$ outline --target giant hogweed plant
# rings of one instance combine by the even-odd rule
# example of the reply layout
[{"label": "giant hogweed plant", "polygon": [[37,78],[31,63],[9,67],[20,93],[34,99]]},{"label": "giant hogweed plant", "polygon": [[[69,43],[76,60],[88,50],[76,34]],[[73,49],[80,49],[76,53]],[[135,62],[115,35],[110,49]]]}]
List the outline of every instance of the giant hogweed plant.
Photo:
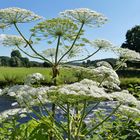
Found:
[{"label": "giant hogweed plant", "polygon": [[[56,77],[59,76],[59,66],[65,63],[83,61],[91,57],[101,50],[111,50],[120,55],[121,61],[116,67],[115,70],[119,69],[122,63],[129,59],[140,60],[140,54],[127,49],[121,49],[113,45],[109,41],[102,39],[98,39],[91,41],[83,37],[85,32],[84,28],[85,26],[94,27],[99,27],[107,21],[107,18],[103,15],[95,11],[85,8],[63,11],[65,12],[60,13],[59,17],[48,20],[46,20],[32,12],[28,10],[13,7],[13,8],[0,9],[0,24],[1,29],[9,28],[13,25],[19,34],[19,36],[15,35],[1,35],[1,41],[4,46],[14,46],[27,55],[27,56],[47,62],[52,66],[52,72],[53,86],[35,87],[31,86],[33,78],[32,80],[29,75],[24,85],[16,85],[3,91],[8,95],[16,98],[17,102],[12,105],[18,104],[22,109],[11,110],[1,113],[1,121],[3,125],[1,129],[2,139],[18,140],[29,139],[29,140],[34,139],[62,140],[66,139],[71,140],[80,140],[87,139],[93,136],[96,129],[100,127],[106,121],[121,107],[120,111],[124,112],[126,106],[131,105],[131,108],[138,116],[140,111],[139,109],[140,102],[127,91],[121,91],[119,86],[120,82],[116,72],[110,67],[102,66],[92,69],[77,67],[73,70],[77,70],[81,69],[86,74],[91,75],[91,80],[87,79],[68,85],[57,85]],[[111,111],[106,110],[106,114],[103,120],[100,120],[95,123],[91,124],[91,118],[94,118],[95,109],[99,109],[98,105],[105,103],[107,100],[112,102],[115,100],[116,105],[110,105]],[[33,21],[39,20],[43,20],[36,25],[30,30],[31,32],[29,39],[22,33],[19,27],[19,23],[27,23]],[[44,40],[47,41],[47,49],[41,52],[35,49],[34,44],[43,42]],[[27,123],[21,124],[21,125],[17,123],[19,119],[24,116],[22,114],[29,116],[32,120]],[[11,118],[10,127],[5,121]],[[25,50],[30,48],[33,54],[29,53]],[[91,52],[92,48],[97,49],[93,52]],[[90,52],[88,50],[89,46],[91,47]],[[33,108],[38,105],[38,109]],[[55,43],[57,47],[54,47]],[[52,106],[50,109],[50,103]],[[103,108],[104,104],[101,108]],[[133,113],[129,112],[133,115]]]}]

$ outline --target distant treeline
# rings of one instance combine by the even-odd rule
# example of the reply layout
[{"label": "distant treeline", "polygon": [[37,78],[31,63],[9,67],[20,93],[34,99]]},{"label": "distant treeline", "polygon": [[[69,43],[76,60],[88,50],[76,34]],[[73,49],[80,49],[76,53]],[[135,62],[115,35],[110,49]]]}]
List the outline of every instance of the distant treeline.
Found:
[{"label": "distant treeline", "polygon": [[50,67],[50,66],[47,62],[41,63],[42,62],[31,61],[27,58],[26,57],[22,57],[21,53],[17,50],[13,50],[11,53],[11,57],[4,56],[0,56],[0,66],[15,67]]}]

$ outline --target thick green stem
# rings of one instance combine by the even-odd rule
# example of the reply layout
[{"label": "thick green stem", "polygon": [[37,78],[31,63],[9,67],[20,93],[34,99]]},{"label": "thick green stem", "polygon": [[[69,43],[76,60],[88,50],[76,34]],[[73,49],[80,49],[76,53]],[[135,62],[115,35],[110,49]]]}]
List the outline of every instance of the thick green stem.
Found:
[{"label": "thick green stem", "polygon": [[75,44],[79,36],[84,25],[84,23],[82,23],[80,28],[71,46],[67,52],[66,51],[64,55],[62,55],[57,64],[59,64],[64,57],[71,51]]},{"label": "thick green stem", "polygon": [[76,138],[76,140],[79,140],[79,134],[83,120],[85,115],[86,107],[87,103],[85,99],[84,104],[84,106],[82,112],[82,113],[79,124],[77,131]]},{"label": "thick green stem", "polygon": [[55,65],[57,65],[58,53],[60,42],[60,40],[61,36],[58,36],[58,40],[56,48],[55,57]]},{"label": "thick green stem", "polygon": [[85,133],[85,136],[89,135],[90,133],[96,129],[106,121],[116,112],[121,105],[122,104],[119,104],[106,118],[94,127],[89,130],[89,131]]}]

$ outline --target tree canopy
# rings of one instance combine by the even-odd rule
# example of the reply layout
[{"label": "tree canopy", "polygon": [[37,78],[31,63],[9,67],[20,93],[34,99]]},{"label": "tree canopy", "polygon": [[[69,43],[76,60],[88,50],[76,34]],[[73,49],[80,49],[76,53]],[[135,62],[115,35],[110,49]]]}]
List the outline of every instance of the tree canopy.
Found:
[{"label": "tree canopy", "polygon": [[126,40],[122,45],[121,47],[123,48],[127,48],[133,50],[137,51],[135,52],[140,52],[140,25],[138,25],[136,26],[131,29],[127,31],[126,36]]}]

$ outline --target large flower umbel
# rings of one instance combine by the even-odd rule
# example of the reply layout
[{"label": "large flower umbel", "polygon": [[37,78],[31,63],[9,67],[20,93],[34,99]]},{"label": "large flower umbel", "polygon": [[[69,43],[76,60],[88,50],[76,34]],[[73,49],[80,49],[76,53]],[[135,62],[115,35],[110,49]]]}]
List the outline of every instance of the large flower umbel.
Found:
[{"label": "large flower umbel", "polygon": [[72,23],[74,22],[68,19],[56,18],[55,18],[41,22],[32,29],[30,30],[32,31],[34,35],[38,36],[43,35],[43,36],[49,38],[47,37],[51,38],[49,37],[55,38],[59,36],[63,37],[65,39],[69,39],[69,38],[74,36],[76,33],[74,32],[78,29],[76,24]]},{"label": "large flower umbel", "polygon": [[105,49],[103,50],[108,50],[112,48],[113,46],[113,45],[110,41],[103,39],[95,39],[95,40],[90,42],[90,45],[96,48]]},{"label": "large flower umbel", "polygon": [[8,47],[15,46],[19,46],[17,47],[21,46],[25,46],[26,43],[22,37],[15,35],[11,35],[1,34],[0,36],[1,44],[4,46]]},{"label": "large flower umbel", "polygon": [[65,11],[60,13],[61,16],[71,19],[76,22],[88,25],[94,27],[98,27],[105,23],[107,20],[107,18],[103,15],[95,11],[85,8],[78,8],[80,9],[69,10],[65,10]]},{"label": "large flower umbel", "polygon": [[8,26],[9,25],[16,23],[24,23],[34,21],[42,18],[31,11],[28,10],[15,7],[11,7],[11,8],[0,9],[0,24],[4,24]]}]

